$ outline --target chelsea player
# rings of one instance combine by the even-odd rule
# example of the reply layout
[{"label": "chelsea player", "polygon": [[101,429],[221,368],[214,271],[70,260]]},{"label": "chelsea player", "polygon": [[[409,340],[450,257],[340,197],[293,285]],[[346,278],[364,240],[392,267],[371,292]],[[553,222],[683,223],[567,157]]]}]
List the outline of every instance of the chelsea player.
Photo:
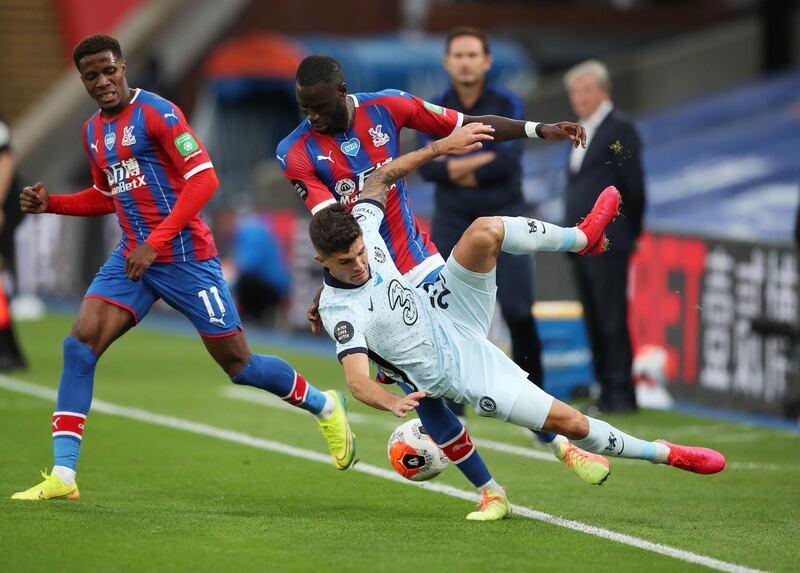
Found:
[{"label": "chelsea player", "polygon": [[[577,227],[565,228],[526,217],[498,216],[477,218],[461,237],[435,282],[426,289],[415,288],[384,253],[388,248],[380,233],[390,186],[418,166],[449,153],[460,154],[478,149],[495,132],[490,126],[474,123],[418,151],[403,155],[371,175],[361,199],[349,213],[341,204],[324,209],[311,222],[309,233],[318,255],[314,258],[324,266],[325,285],[320,301],[320,314],[326,330],[337,342],[337,354],[353,396],[368,405],[403,417],[424,400],[445,398],[474,407],[479,414],[527,428],[556,433],[558,442],[568,438],[590,452],[643,460],[701,474],[714,474],[725,468],[725,457],[712,449],[639,439],[597,419],[589,418],[528,382],[527,374],[486,338],[496,298],[496,262],[501,251],[518,254],[542,251],[558,251],[597,256],[609,248],[604,229],[619,212],[620,196],[616,188],[610,186],[601,193],[591,212]],[[480,509],[467,515],[468,521],[492,521],[510,517],[511,508],[504,489],[491,476],[485,483],[476,484],[482,494]],[[410,390],[405,397],[385,391],[369,378],[369,359],[403,381]]]}]

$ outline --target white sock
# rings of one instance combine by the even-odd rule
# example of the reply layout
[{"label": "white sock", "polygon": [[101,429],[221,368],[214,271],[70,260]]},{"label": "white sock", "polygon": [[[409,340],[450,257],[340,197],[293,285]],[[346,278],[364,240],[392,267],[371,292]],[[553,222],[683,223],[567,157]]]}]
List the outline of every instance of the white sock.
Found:
[{"label": "white sock", "polygon": [[490,491],[500,493],[504,492],[503,487],[492,478],[491,480],[487,482],[483,485],[479,487],[479,492],[483,492],[487,490],[492,490]]},{"label": "white sock", "polygon": [[67,484],[70,485],[75,485],[75,480],[76,472],[72,469],[65,466],[55,465],[54,464],[51,474],[54,474]]},{"label": "white sock", "polygon": [[335,406],[335,401],[332,396],[326,393],[323,394],[326,396],[326,402],[324,406],[321,411],[317,414],[315,414],[320,420],[324,420],[329,418],[332,414],[334,410]]},{"label": "white sock", "polygon": [[540,251],[563,251],[578,252],[587,246],[588,242],[584,233],[576,227],[565,228],[549,223],[545,223],[539,220],[522,217],[509,217],[504,216],[500,218],[504,225],[505,234],[500,250],[513,254],[528,254]]},{"label": "white sock", "polygon": [[654,442],[656,448],[656,452],[654,457],[650,462],[655,463],[666,464],[670,451],[669,447],[662,443],[658,442]]},{"label": "white sock", "polygon": [[589,436],[580,440],[573,440],[574,444],[581,448],[594,453],[634,459],[641,459],[650,461],[654,463],[665,463],[670,449],[662,443],[646,441],[627,434],[612,426],[603,420],[587,417],[589,424]]},{"label": "white sock", "polygon": [[544,444],[549,447],[554,455],[558,453],[562,444],[569,443],[569,440],[564,436],[557,434],[553,440]]}]

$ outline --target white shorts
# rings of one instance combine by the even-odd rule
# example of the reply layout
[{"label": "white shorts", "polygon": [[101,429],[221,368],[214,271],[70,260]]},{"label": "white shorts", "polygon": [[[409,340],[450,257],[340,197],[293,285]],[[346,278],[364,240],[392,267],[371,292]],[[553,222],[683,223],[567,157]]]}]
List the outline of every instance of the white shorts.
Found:
[{"label": "white shorts", "polygon": [[450,339],[457,369],[450,377],[449,386],[443,395],[459,403],[470,404],[480,415],[507,421],[513,407],[524,387],[530,386],[537,389],[535,402],[525,401],[532,420],[540,420],[536,429],[540,429],[550,410],[553,398],[533,385],[525,372],[487,338],[494,310],[497,290],[494,269],[488,273],[479,273],[467,270],[451,255],[433,287],[437,291],[435,309]]}]

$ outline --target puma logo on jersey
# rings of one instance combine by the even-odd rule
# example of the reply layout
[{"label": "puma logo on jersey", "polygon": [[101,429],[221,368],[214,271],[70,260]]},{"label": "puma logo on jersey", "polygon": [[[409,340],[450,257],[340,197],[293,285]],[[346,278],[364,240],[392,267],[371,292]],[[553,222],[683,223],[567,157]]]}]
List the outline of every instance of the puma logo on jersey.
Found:
[{"label": "puma logo on jersey", "polygon": [[177,115],[176,114],[174,109],[173,109],[168,113],[162,114],[165,119],[167,119],[171,117],[175,119],[176,121],[180,121]]},{"label": "puma logo on jersey", "polygon": [[335,163],[331,156],[332,154],[332,149],[328,154],[327,156],[323,155],[317,155],[317,161],[327,160],[331,163]]},{"label": "puma logo on jersey", "polygon": [[282,156],[276,154],[277,159],[278,159],[285,168],[287,164],[286,161],[287,154],[286,156],[286,154]]},{"label": "puma logo on jersey", "polygon": [[94,142],[90,144],[90,148],[96,152],[96,154],[99,150],[98,146],[98,142],[96,139]]}]

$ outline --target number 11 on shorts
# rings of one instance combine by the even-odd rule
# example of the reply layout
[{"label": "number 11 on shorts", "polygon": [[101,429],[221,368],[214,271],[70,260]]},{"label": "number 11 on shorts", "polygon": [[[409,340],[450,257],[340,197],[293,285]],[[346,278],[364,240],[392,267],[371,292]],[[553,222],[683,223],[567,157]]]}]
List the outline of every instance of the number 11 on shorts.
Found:
[{"label": "number 11 on shorts", "polygon": [[[209,290],[202,290],[198,292],[198,296],[202,299],[209,316],[209,319],[213,319],[217,317],[224,317],[226,310],[222,300],[219,294],[218,288],[216,286],[212,286]],[[210,292],[213,297],[219,311],[219,314],[215,313],[215,310],[212,304],[211,298],[208,293]]]}]

